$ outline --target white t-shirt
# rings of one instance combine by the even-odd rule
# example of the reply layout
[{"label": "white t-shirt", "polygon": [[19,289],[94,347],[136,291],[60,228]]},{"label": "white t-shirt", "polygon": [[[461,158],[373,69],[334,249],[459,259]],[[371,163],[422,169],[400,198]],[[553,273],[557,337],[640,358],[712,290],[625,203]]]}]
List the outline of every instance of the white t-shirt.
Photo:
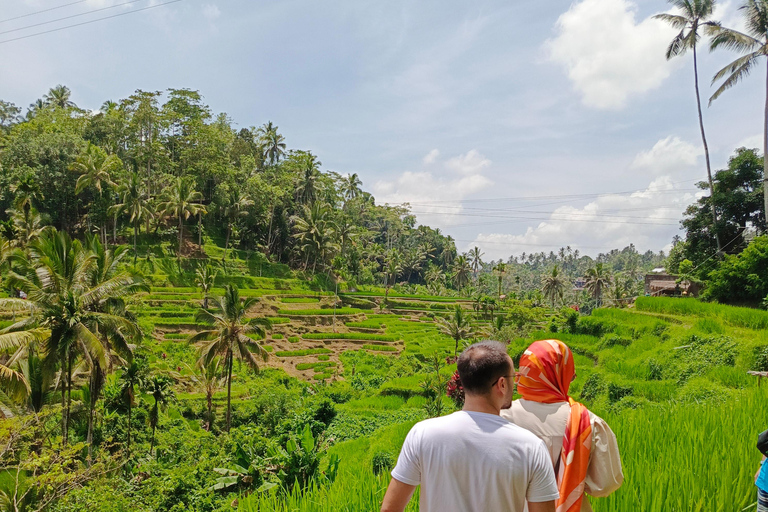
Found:
[{"label": "white t-shirt", "polygon": [[395,479],[410,485],[420,485],[420,512],[427,512],[489,512],[500,511],[523,512],[526,501],[539,502],[554,500],[559,496],[552,463],[544,443],[533,434],[496,415],[485,413],[460,411],[450,415],[418,422],[410,431],[406,438],[392,475]]}]

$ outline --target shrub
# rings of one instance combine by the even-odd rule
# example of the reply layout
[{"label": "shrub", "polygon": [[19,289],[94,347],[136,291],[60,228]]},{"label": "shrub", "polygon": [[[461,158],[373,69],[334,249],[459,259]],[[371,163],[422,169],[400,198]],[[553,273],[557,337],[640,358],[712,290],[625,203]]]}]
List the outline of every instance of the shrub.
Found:
[{"label": "shrub", "polygon": [[753,352],[753,361],[751,367],[752,370],[757,371],[768,371],[768,345],[762,345],[754,347]]},{"label": "shrub", "polygon": [[276,333],[271,335],[272,339],[282,339],[284,338],[283,334]]},{"label": "shrub", "polygon": [[633,340],[628,338],[622,337],[615,334],[607,334],[602,338],[600,342],[599,347],[601,349],[609,348],[615,346],[621,346],[625,347],[630,346]]},{"label": "shrub", "polygon": [[633,388],[630,386],[626,386],[613,383],[609,383],[607,387],[609,403],[613,404],[625,397],[633,395]]},{"label": "shrub", "polygon": [[379,451],[374,454],[371,462],[373,471],[375,475],[379,475],[387,472],[394,467],[395,459],[392,453],[388,451]]},{"label": "shrub", "polygon": [[605,390],[605,384],[604,379],[600,373],[592,373],[583,385],[580,395],[581,400],[589,402],[595,401]]}]

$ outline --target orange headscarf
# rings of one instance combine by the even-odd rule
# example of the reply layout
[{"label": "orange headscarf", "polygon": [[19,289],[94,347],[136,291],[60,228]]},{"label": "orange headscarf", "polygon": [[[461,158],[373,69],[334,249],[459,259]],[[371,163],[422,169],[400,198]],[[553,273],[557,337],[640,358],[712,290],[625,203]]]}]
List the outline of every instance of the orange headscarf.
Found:
[{"label": "orange headscarf", "polygon": [[520,359],[518,378],[518,390],[524,399],[544,403],[570,402],[571,410],[564,436],[557,477],[560,497],[557,501],[556,512],[578,512],[581,508],[592,441],[592,431],[588,409],[568,396],[569,386],[575,375],[573,356],[569,348],[560,340],[543,340],[532,343]]}]

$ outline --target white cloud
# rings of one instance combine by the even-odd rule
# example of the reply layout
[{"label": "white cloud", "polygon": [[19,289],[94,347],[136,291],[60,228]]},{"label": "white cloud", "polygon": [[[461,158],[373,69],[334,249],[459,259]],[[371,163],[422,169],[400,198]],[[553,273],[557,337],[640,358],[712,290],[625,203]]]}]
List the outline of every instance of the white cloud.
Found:
[{"label": "white cloud", "polygon": [[656,175],[670,175],[678,173],[683,170],[696,165],[699,156],[703,155],[703,148],[684,141],[677,137],[670,136],[658,141],[650,150],[641,152],[637,154],[631,166],[633,169],[644,170]]},{"label": "white cloud", "polygon": [[556,24],[557,36],[547,41],[546,46],[551,60],[564,66],[573,85],[580,94],[585,105],[601,109],[619,109],[625,106],[629,98],[656,88],[666,79],[677,64],[665,59],[665,51],[676,31],[658,20],[649,18],[636,22],[636,5],[629,0],[581,0],[560,16]]},{"label": "white cloud", "polygon": [[218,7],[214,4],[207,4],[203,6],[202,12],[205,18],[212,22],[213,21],[220,17],[221,13]]},{"label": "white cloud", "polygon": [[744,147],[750,149],[759,148],[762,152],[764,142],[763,139],[763,134],[755,134],[757,135],[750,136],[740,141],[736,146],[737,148]]},{"label": "white cloud", "polygon": [[424,165],[429,165],[435,162],[438,157],[440,153],[438,149],[433,149],[427,155],[426,154],[422,160],[422,161]]},{"label": "white cloud", "polygon": [[383,180],[373,184],[373,193],[378,203],[398,204],[405,203],[411,204],[413,212],[421,224],[443,227],[461,222],[460,218],[453,214],[462,212],[460,201],[493,185],[492,181],[482,173],[492,162],[475,149],[444,161],[438,161],[438,150],[433,150],[422,159],[424,165],[436,165],[440,169],[435,172],[427,171],[405,171],[393,180]]},{"label": "white cloud", "polygon": [[555,250],[566,245],[592,255],[615,248],[622,248],[632,243],[641,250],[666,246],[674,235],[679,233],[679,219],[684,208],[695,200],[699,193],[690,192],[690,185],[678,185],[668,176],[661,176],[652,181],[646,189],[629,194],[610,194],[602,196],[582,207],[562,206],[550,214],[548,219],[535,226],[529,226],[523,234],[480,233],[473,242],[466,245],[467,250],[477,244],[491,259],[506,258],[514,254]]}]

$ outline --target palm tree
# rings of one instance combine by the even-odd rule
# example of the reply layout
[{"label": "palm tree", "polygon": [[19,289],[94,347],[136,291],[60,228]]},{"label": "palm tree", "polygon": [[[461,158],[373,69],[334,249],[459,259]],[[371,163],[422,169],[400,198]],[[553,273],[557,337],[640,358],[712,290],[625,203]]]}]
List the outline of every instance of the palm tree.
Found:
[{"label": "palm tree", "polygon": [[304,153],[299,156],[299,170],[298,182],[296,186],[296,196],[297,202],[304,204],[310,204],[316,201],[320,176],[319,166],[321,165],[316,156],[309,153]]},{"label": "palm tree", "polygon": [[347,202],[354,199],[358,197],[361,191],[362,182],[359,178],[357,173],[353,173],[342,179],[341,187],[341,191],[344,198]]},{"label": "palm tree", "polygon": [[385,305],[388,301],[388,295],[390,288],[394,285],[397,278],[402,271],[401,254],[396,250],[391,250],[387,256],[384,267],[385,283]]},{"label": "palm tree", "polygon": [[[99,194],[99,198],[102,198],[105,185],[111,187],[116,187],[116,185],[112,180],[110,176],[122,169],[123,165],[121,160],[116,155],[109,155],[99,147],[89,142],[85,149],[70,166],[70,170],[80,174],[75,187],[75,193],[80,194],[84,190],[91,187],[95,187]],[[106,226],[101,226],[101,232],[105,244],[106,242]],[[115,237],[116,225],[116,221],[113,230],[113,238]]]},{"label": "palm tree", "polygon": [[[693,55],[694,82],[697,104],[699,125],[704,149],[708,180],[710,191],[710,196],[714,202],[714,188],[711,169],[709,151],[704,126],[701,105],[698,76],[697,45],[700,37],[699,28],[711,29],[719,26],[717,22],[709,21],[715,6],[715,0],[667,0],[679,10],[682,14],[659,14],[653,17],[666,22],[679,31],[668,47],[666,54],[667,59],[682,55],[690,49]],[[722,250],[717,228],[717,212],[712,202],[713,230],[716,240],[718,252]]]},{"label": "palm tree", "polygon": [[471,264],[472,270],[474,274],[475,279],[477,279],[477,274],[483,263],[481,258],[485,254],[480,251],[479,247],[475,246],[469,253],[469,257]]},{"label": "palm tree", "polygon": [[208,308],[209,293],[213,287],[218,271],[214,270],[210,265],[204,265],[197,269],[195,279],[195,284],[200,287],[204,297],[203,302],[203,308],[206,309]]},{"label": "palm tree", "polygon": [[566,282],[559,270],[557,265],[555,265],[552,270],[551,274],[544,277],[543,282],[542,292],[550,301],[553,309],[557,299],[563,300],[563,298],[566,286]]},{"label": "palm tree", "polygon": [[42,99],[37,99],[35,102],[30,104],[27,112],[26,117],[28,120],[33,118],[37,115],[43,110],[47,108],[46,102]]},{"label": "palm tree", "polygon": [[219,370],[220,358],[215,358],[207,365],[203,365],[197,364],[191,379],[206,395],[207,411],[207,423],[205,430],[210,431],[213,426],[213,405],[212,401],[214,393],[223,386],[225,379],[219,375]]},{"label": "palm tree", "polygon": [[196,322],[213,327],[195,334],[189,339],[190,343],[203,342],[198,351],[199,356],[198,365],[207,366],[217,357],[223,357],[225,367],[227,387],[227,399],[226,430],[229,431],[231,423],[231,390],[233,361],[235,357],[243,360],[258,372],[258,362],[252,351],[253,350],[266,361],[269,353],[256,341],[246,335],[250,333],[265,336],[264,328],[252,321],[246,319],[247,312],[255,303],[257,299],[250,297],[241,302],[237,286],[230,284],[225,288],[223,297],[212,297],[212,310],[200,309],[196,315]]},{"label": "palm tree", "polygon": [[63,441],[67,443],[71,400],[72,374],[77,357],[81,356],[91,364],[98,364],[100,368],[108,368],[108,352],[99,336],[121,336],[127,338],[139,338],[141,333],[136,323],[122,316],[102,311],[105,304],[134,292],[141,283],[138,279],[121,272],[94,285],[92,279],[97,267],[97,256],[76,240],[71,240],[67,233],[49,230],[31,244],[29,258],[22,259],[19,269],[8,272],[11,284],[26,292],[31,308],[31,316],[9,327],[7,331],[20,331],[43,327],[47,333],[41,341],[41,350],[45,366],[51,368],[58,364],[60,373]]},{"label": "palm tree", "polygon": [[127,182],[121,184],[118,188],[118,193],[120,197],[120,203],[113,206],[110,210],[110,214],[117,215],[123,211],[129,216],[129,220],[133,225],[133,235],[134,263],[136,263],[137,255],[137,237],[139,233],[142,220],[149,219],[152,215],[141,187],[141,180],[137,171],[130,174]]},{"label": "palm tree", "polygon": [[[745,54],[729,64],[716,73],[712,81],[714,83],[721,79],[725,79],[720,86],[710,98],[710,104],[724,92],[748,76],[762,57],[768,57],[768,0],[747,0],[741,8],[744,12],[747,30],[748,34],[722,27],[714,27],[711,31],[713,35],[710,46],[711,50],[722,47]],[[765,212],[768,212],[768,158],[764,158],[764,167],[763,186]],[[764,126],[764,155],[768,155],[768,91],[766,95]],[[768,89],[768,78],[766,78],[766,85]]]},{"label": "palm tree", "polygon": [[229,243],[232,227],[240,218],[248,215],[247,209],[255,204],[249,195],[242,193],[239,188],[235,188],[230,191],[228,203],[224,208],[223,212],[224,216],[227,221],[227,229],[224,255],[223,259],[225,260]]},{"label": "palm tree", "polygon": [[164,407],[175,396],[172,387],[172,382],[168,377],[155,375],[145,383],[145,392],[153,396],[154,402],[148,417],[152,432],[150,450],[150,455],[152,455],[155,441],[155,434],[156,428],[159,422],[159,415],[160,409]]},{"label": "palm tree", "polygon": [[168,216],[178,218],[179,226],[179,250],[178,255],[181,256],[183,237],[183,221],[191,216],[207,213],[206,207],[199,203],[204,199],[202,193],[194,190],[191,181],[178,176],[173,184],[165,201],[160,204],[158,209]]},{"label": "palm tree", "polygon": [[127,454],[130,458],[132,409],[135,401],[135,389],[143,386],[146,370],[146,368],[135,359],[129,364],[121,367],[120,384],[120,395],[127,405],[128,409],[127,440]]},{"label": "palm tree", "polygon": [[611,280],[608,269],[604,267],[603,263],[597,263],[594,267],[588,269],[586,273],[585,287],[592,297],[597,300],[598,308],[601,304],[601,300],[603,292],[610,287]]},{"label": "palm tree", "polygon": [[256,134],[264,151],[264,156],[270,161],[271,165],[275,165],[285,154],[286,146],[284,137],[278,133],[278,127],[273,125],[274,124],[270,121],[257,130]]},{"label": "palm tree", "polygon": [[71,94],[71,90],[65,86],[60,84],[48,90],[50,91],[44,97],[45,103],[59,108],[69,108],[77,106],[70,100]]},{"label": "palm tree", "polygon": [[454,281],[456,284],[459,291],[469,282],[469,277],[471,269],[468,259],[464,254],[457,257],[454,263]]},{"label": "palm tree", "polygon": [[469,338],[473,333],[473,329],[471,325],[470,320],[464,313],[463,309],[457,305],[454,310],[452,315],[448,319],[438,318],[438,328],[440,332],[452,338],[455,342],[454,358],[458,352],[458,346],[460,341]]},{"label": "palm tree", "polygon": [[313,258],[313,271],[315,270],[318,260],[325,264],[329,256],[339,248],[333,239],[336,233],[336,226],[330,218],[330,211],[327,205],[316,202],[310,206],[306,205],[302,206],[303,217],[295,215],[291,218],[294,224],[295,232],[293,236],[299,240],[301,249],[305,256],[304,270],[307,269],[310,259]]},{"label": "palm tree", "polygon": [[498,295],[501,299],[502,292],[502,288],[503,278],[506,273],[506,264],[501,261],[492,269],[497,273],[498,279]]}]

